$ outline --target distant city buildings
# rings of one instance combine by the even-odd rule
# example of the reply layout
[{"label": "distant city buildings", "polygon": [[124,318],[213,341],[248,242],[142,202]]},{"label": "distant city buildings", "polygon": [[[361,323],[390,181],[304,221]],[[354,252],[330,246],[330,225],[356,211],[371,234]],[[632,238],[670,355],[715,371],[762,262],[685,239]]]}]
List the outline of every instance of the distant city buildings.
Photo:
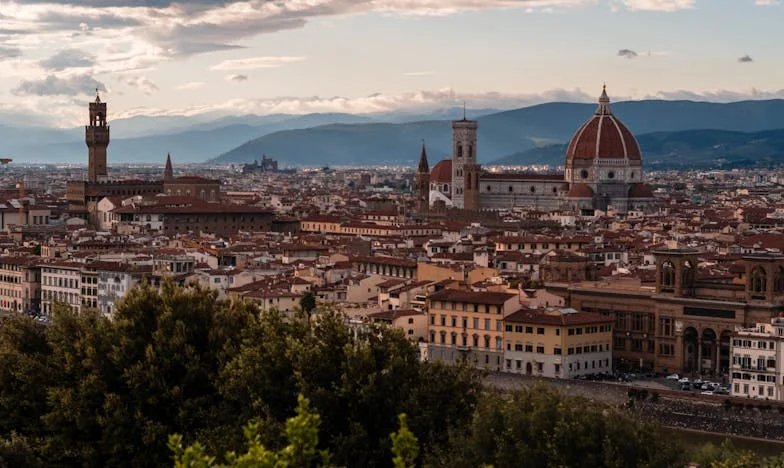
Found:
[{"label": "distant city buildings", "polygon": [[305,293],[346,313],[347,326],[360,330],[380,322],[399,329],[419,347],[421,358],[453,363],[464,360],[489,370],[555,378],[581,378],[594,374],[641,370],[714,377],[730,383],[735,394],[758,398],[780,399],[784,376],[779,373],[778,320],[784,313],[784,173],[781,169],[665,172],[645,170],[635,138],[610,111],[609,100],[603,92],[596,111],[576,133],[566,153],[564,173],[532,173],[478,166],[478,123],[467,120],[453,122],[452,157],[431,166],[423,143],[415,167],[277,169],[276,161],[266,158],[244,167],[175,166],[169,154],[163,166],[107,165],[109,138],[107,104],[98,97],[89,105],[87,168],[46,165],[31,170],[8,164],[0,174],[0,312],[47,316],[58,306],[78,312],[91,308],[114,317],[128,291],[143,281],[157,286],[166,280],[210,288],[220,297],[251,301],[264,310],[276,309],[293,318]]}]

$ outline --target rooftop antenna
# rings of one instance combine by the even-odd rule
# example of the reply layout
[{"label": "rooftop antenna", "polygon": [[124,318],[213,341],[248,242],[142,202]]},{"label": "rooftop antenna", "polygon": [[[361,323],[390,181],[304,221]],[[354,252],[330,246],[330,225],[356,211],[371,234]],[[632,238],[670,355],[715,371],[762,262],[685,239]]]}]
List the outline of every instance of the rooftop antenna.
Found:
[{"label": "rooftop antenna", "polygon": [[464,101],[463,110],[463,119],[464,121],[467,120],[466,117],[466,101]]}]

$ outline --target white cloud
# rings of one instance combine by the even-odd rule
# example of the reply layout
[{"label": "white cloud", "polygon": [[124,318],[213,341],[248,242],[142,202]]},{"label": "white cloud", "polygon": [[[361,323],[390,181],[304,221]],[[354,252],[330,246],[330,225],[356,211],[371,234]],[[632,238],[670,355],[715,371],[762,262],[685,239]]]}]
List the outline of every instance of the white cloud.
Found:
[{"label": "white cloud", "polygon": [[122,82],[132,87],[136,88],[140,90],[145,94],[149,95],[159,90],[158,86],[149,78],[145,76],[134,76],[132,77],[128,77],[122,80]]},{"label": "white cloud", "polygon": [[91,95],[97,89],[102,91],[106,91],[105,85],[88,74],[81,74],[65,77],[59,77],[55,75],[49,75],[42,79],[24,81],[13,91],[15,95],[62,96],[69,97]]},{"label": "white cloud", "polygon": [[181,90],[190,90],[197,89],[203,87],[206,83],[202,81],[196,81],[192,82],[188,82],[178,86],[174,89]]},{"label": "white cloud", "polygon": [[621,3],[627,8],[632,10],[653,11],[673,12],[679,10],[694,8],[697,0],[621,0]]},{"label": "white cloud", "polygon": [[263,68],[276,68],[286,64],[299,62],[305,60],[305,57],[273,56],[266,56],[262,57],[257,57],[241,59],[227,60],[221,62],[209,68],[213,70],[232,71],[262,69]]},{"label": "white cloud", "polygon": [[770,6],[782,4],[780,0],[755,0],[755,5],[760,6]]}]

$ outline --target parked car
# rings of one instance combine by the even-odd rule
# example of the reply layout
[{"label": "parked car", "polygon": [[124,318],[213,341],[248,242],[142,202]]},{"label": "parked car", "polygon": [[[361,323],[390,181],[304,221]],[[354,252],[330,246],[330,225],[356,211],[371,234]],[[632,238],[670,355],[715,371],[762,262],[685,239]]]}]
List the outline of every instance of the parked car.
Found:
[{"label": "parked car", "polygon": [[676,373],[674,373],[667,376],[666,379],[671,380],[680,380],[680,376]]},{"label": "parked car", "polygon": [[681,383],[680,384],[680,390],[688,391],[691,390],[691,384],[688,382],[683,382]]},{"label": "parked car", "polygon": [[714,392],[709,390],[705,391],[702,391],[701,394],[704,395],[714,395]]},{"label": "parked car", "polygon": [[684,377],[680,379],[679,378],[678,383],[682,384],[687,383],[687,384],[690,383],[690,379],[686,377]]}]

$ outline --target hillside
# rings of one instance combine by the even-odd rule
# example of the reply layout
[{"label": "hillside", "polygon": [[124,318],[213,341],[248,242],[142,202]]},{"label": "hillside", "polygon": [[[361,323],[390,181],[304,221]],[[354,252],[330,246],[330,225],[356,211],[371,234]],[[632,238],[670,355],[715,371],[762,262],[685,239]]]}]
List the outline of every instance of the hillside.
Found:
[{"label": "hillside", "polygon": [[[784,163],[784,129],[750,133],[720,130],[692,130],[676,132],[658,132],[639,135],[637,139],[643,152],[645,167],[649,169],[710,168],[722,167],[727,168],[756,167],[776,165]],[[567,145],[557,144],[532,149],[507,156],[490,162],[499,165],[521,165],[538,164],[563,165]]]},{"label": "hillside", "polygon": [[[421,140],[426,140],[429,155],[433,161],[447,157],[451,152],[451,128],[447,120],[398,124],[330,125],[306,129],[273,133],[251,141],[212,160],[215,163],[236,163],[249,162],[260,158],[262,154],[272,155],[284,164],[299,165],[329,164],[336,165],[411,165],[419,158]],[[519,148],[533,148],[535,143],[512,132],[498,133],[491,127],[480,127],[478,137],[482,142],[482,150],[487,154],[504,154]]]},{"label": "hillside", "polygon": [[[260,158],[262,154],[271,155],[285,165],[356,164],[411,164],[416,160],[420,139],[426,140],[431,158],[431,163],[448,155],[451,147],[451,132],[449,120],[403,123],[385,123],[322,126],[290,132],[272,133],[248,142],[211,160],[216,163],[244,163]],[[595,110],[595,104],[549,103],[520,109],[495,113],[479,117],[478,156],[480,162],[485,163],[519,153],[526,154],[529,163],[546,161],[562,163],[563,152],[556,158],[552,157],[549,145],[566,143],[575,131]],[[657,132],[677,132],[707,128],[726,131],[755,132],[784,128],[784,100],[748,101],[725,104],[684,101],[632,101],[612,104],[613,111],[637,135],[651,134]]]}]

